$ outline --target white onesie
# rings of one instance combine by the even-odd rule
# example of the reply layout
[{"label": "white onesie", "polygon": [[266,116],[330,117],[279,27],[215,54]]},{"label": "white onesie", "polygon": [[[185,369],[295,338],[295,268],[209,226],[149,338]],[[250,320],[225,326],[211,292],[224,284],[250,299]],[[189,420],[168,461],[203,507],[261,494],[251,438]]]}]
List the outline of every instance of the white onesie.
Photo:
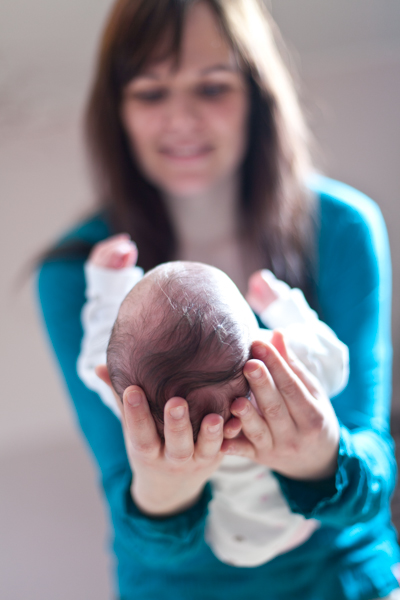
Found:
[{"label": "white onesie", "polygon": [[[216,556],[223,562],[237,566],[248,567],[258,566],[306,541],[319,525],[317,521],[292,513],[280,489],[279,483],[268,468],[243,457],[225,456],[220,466],[211,478],[213,497],[209,505],[205,536],[207,542]],[[317,314],[309,306],[300,290],[292,289],[269,274],[279,297],[259,316],[264,324],[271,329],[279,328],[284,334],[287,345],[303,363],[318,379],[329,397],[336,395],[346,386],[348,379],[348,349],[336,336],[330,328],[319,320]],[[87,301],[82,309],[83,339],[77,365],[78,374],[88,388],[98,393],[103,402],[120,418],[119,406],[109,387],[95,375],[95,366],[106,363],[106,351],[112,328],[123,300],[128,292],[143,277],[143,269],[133,267],[117,270],[98,267],[86,262],[85,268]],[[262,336],[268,333],[261,329]]]}]

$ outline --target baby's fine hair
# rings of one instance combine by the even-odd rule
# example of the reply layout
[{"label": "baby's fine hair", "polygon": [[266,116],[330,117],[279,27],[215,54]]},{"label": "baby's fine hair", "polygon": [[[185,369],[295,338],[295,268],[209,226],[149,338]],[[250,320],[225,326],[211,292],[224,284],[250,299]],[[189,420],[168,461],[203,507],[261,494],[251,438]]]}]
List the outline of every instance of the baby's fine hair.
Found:
[{"label": "baby's fine hair", "polygon": [[226,413],[234,397],[228,398],[220,389],[223,384],[243,378],[243,396],[249,389],[242,372],[245,363],[250,357],[250,347],[248,333],[229,305],[226,296],[221,298],[214,274],[218,270],[199,263],[173,262],[155,268],[130,292],[124,301],[112,332],[107,351],[107,364],[112,385],[121,399],[126,388],[131,385],[137,385],[144,389],[152,414],[163,438],[164,407],[168,399],[177,396],[185,398],[188,403],[194,438],[196,441],[204,415],[211,413]]}]

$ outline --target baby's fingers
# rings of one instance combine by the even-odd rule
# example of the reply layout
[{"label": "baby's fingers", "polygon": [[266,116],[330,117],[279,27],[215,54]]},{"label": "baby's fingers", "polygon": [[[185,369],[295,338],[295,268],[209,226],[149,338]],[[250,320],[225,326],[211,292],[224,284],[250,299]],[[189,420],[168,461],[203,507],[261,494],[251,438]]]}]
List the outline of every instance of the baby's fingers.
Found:
[{"label": "baby's fingers", "polygon": [[138,253],[136,245],[130,239],[121,239],[115,241],[108,247],[103,249],[103,253],[101,257],[103,261],[103,266],[113,269],[119,269],[131,266],[135,264],[137,259]]},{"label": "baby's fingers", "polygon": [[128,234],[118,234],[118,235],[108,238],[102,242],[96,244],[91,253],[89,259],[92,264],[99,267],[114,269],[118,269],[130,266],[136,263],[138,254],[136,245],[130,239]]}]

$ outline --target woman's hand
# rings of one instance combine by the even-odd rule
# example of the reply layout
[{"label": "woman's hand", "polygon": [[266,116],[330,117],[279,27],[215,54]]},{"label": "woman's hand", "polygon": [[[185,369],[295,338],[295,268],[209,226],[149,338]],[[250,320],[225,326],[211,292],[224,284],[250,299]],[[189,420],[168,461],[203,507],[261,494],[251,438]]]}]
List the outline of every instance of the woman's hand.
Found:
[{"label": "woman's hand", "polygon": [[233,438],[240,430],[240,422],[233,418],[224,425],[222,416],[215,414],[209,414],[203,419],[197,441],[194,445],[192,427],[190,422],[187,402],[181,398],[172,398],[165,404],[164,419],[164,429],[165,443],[160,439],[144,393],[138,386],[131,386],[124,391],[122,410],[122,419],[126,448],[134,476],[131,491],[133,499],[141,511],[151,516],[161,517],[184,511],[198,500],[207,481],[220,464],[224,455],[220,450],[224,435]]},{"label": "woman's hand", "polygon": [[244,372],[256,400],[259,412],[247,398],[236,398],[231,407],[231,413],[241,420],[243,434],[236,439],[223,441],[222,452],[248,457],[292,479],[307,480],[315,480],[328,478],[336,472],[339,440],[339,424],[331,403],[316,380],[302,365],[297,359],[288,353],[281,332],[275,331],[270,344],[258,341],[253,343],[252,350],[253,359],[246,363]]}]

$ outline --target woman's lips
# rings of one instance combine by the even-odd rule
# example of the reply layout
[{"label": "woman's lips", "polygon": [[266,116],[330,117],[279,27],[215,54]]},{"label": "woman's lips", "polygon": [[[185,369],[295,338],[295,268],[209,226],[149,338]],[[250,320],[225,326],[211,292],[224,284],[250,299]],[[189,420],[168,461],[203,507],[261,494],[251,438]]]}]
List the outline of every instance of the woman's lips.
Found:
[{"label": "woman's lips", "polygon": [[213,149],[209,146],[184,146],[180,147],[165,147],[160,150],[161,154],[172,160],[185,161],[196,160],[194,159],[202,158],[209,154]]}]

